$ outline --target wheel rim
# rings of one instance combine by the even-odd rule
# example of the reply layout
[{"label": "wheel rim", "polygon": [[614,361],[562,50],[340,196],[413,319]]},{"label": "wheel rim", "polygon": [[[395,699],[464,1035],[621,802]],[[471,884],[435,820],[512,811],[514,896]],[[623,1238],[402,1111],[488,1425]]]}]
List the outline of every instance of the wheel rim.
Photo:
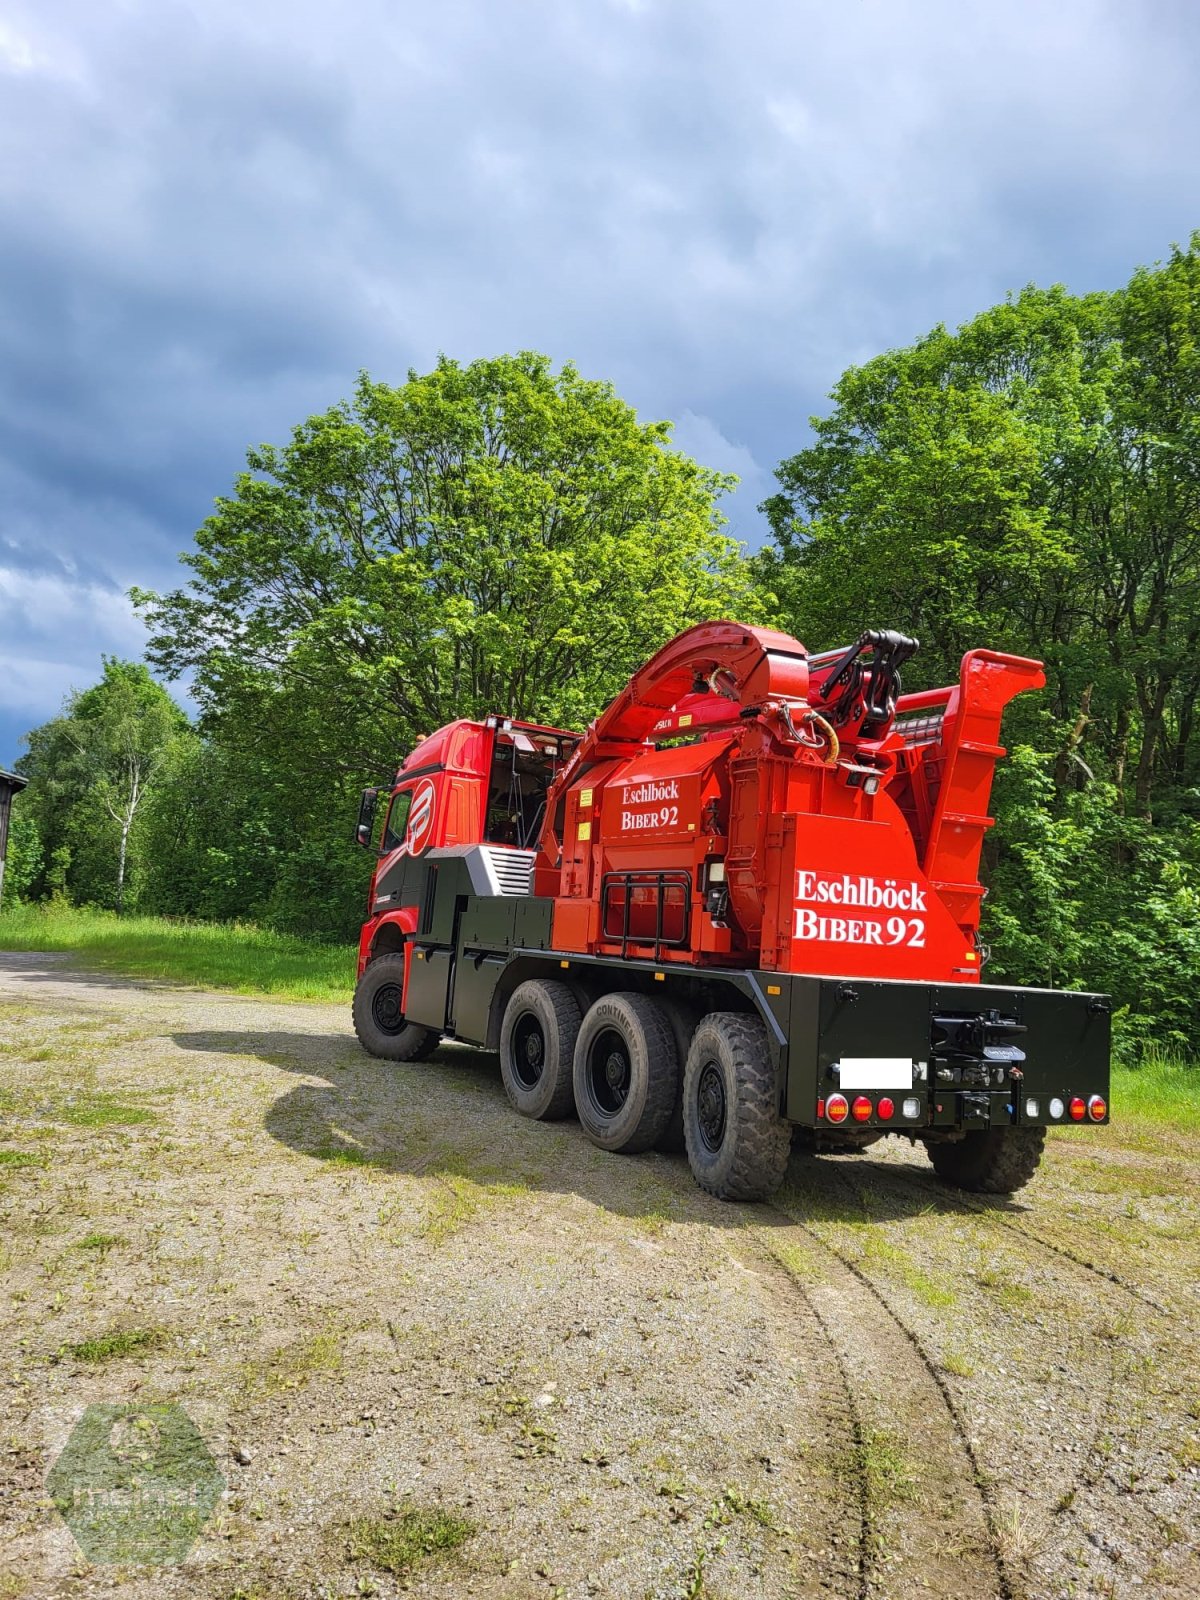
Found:
[{"label": "wheel rim", "polygon": [[586,1081],[589,1101],[596,1112],[605,1119],[612,1119],[619,1113],[627,1101],[631,1086],[632,1076],[631,1058],[625,1039],[616,1029],[606,1028],[599,1033],[588,1051]]},{"label": "wheel rim", "polygon": [[533,1014],[526,1012],[518,1020],[513,1034],[512,1067],[513,1075],[520,1087],[531,1091],[539,1083],[545,1069],[547,1051],[544,1033],[539,1019]]},{"label": "wheel rim", "polygon": [[711,1153],[717,1153],[722,1146],[726,1125],[726,1096],[724,1078],[717,1063],[709,1060],[701,1070],[697,1091],[697,1118],[700,1137],[705,1148]]},{"label": "wheel rim", "polygon": [[398,1033],[404,1027],[404,1019],[402,1007],[402,987],[397,984],[384,984],[375,994],[372,1001],[372,1016],[375,1023],[383,1032],[390,1034]]}]

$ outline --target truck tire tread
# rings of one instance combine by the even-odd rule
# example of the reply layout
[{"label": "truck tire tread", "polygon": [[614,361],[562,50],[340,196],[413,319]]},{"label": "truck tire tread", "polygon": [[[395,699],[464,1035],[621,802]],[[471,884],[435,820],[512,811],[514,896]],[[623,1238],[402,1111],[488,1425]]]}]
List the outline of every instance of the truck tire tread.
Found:
[{"label": "truck tire tread", "polygon": [[352,1005],[352,1019],[355,1032],[364,1049],[376,1058],[402,1062],[427,1060],[436,1050],[441,1041],[441,1033],[413,1023],[406,1023],[395,1033],[385,1031],[376,1020],[373,1009],[374,993],[389,979],[403,986],[406,959],[402,951],[376,957],[366,968],[356,984]]},{"label": "truck tire tread", "polygon": [[1046,1129],[1039,1127],[1014,1128],[1009,1127],[968,1132],[961,1140],[949,1142],[927,1142],[926,1149],[935,1171],[941,1179],[967,1191],[1007,1195],[1025,1186],[1034,1177],[1043,1153]]},{"label": "truck tire tread", "polygon": [[[689,1162],[697,1184],[709,1193],[723,1200],[758,1201],[770,1196],[783,1180],[790,1154],[791,1130],[778,1111],[775,1075],[765,1026],[759,1019],[739,1013],[710,1013],[698,1025],[685,1069],[684,1124]],[[697,1081],[707,1061],[723,1056],[726,1081],[726,1137],[716,1163],[702,1144],[696,1114]]]},{"label": "truck tire tread", "polygon": [[[500,1047],[501,1075],[508,1100],[520,1114],[538,1120],[563,1120],[574,1111],[572,1063],[581,1022],[581,1007],[573,989],[564,982],[554,979],[530,979],[519,985],[507,1001],[501,1026]],[[513,1034],[517,1020],[526,1011],[534,1013],[540,1022],[546,1050],[543,1073],[548,1075],[531,1090],[521,1085],[515,1075],[513,1065]]]},{"label": "truck tire tread", "polygon": [[[629,1154],[640,1153],[654,1146],[666,1130],[678,1095],[679,1063],[673,1029],[658,1000],[633,992],[619,992],[602,995],[586,1013],[575,1048],[574,1076],[576,1109],[587,1137],[602,1149]],[[605,1128],[589,1102],[585,1080],[587,1052],[596,1033],[609,1026],[624,1034],[630,1048],[634,1095]]]}]

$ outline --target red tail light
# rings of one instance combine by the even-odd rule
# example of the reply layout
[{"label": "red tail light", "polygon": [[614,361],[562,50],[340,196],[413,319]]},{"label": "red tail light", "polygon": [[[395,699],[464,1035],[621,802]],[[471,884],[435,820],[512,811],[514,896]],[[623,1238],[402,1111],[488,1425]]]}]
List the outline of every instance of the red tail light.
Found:
[{"label": "red tail light", "polygon": [[1073,1097],[1069,1104],[1069,1114],[1071,1119],[1077,1122],[1084,1120],[1086,1112],[1086,1108],[1084,1100],[1079,1097]]},{"label": "red tail light", "polygon": [[825,1113],[828,1120],[835,1123],[842,1123],[846,1118],[849,1111],[849,1106],[845,1096],[837,1093],[828,1097],[825,1104]]},{"label": "red tail light", "polygon": [[876,1107],[876,1113],[880,1120],[891,1120],[895,1111],[894,1103],[889,1097],[883,1097],[879,1101]]},{"label": "red tail light", "polygon": [[854,1099],[851,1110],[854,1119],[861,1122],[869,1120],[872,1114],[873,1107],[870,1099],[865,1096],[859,1096]]},{"label": "red tail light", "polygon": [[1098,1122],[1103,1120],[1107,1112],[1107,1107],[1105,1099],[1098,1095],[1094,1095],[1089,1098],[1087,1105],[1088,1114],[1092,1120]]}]

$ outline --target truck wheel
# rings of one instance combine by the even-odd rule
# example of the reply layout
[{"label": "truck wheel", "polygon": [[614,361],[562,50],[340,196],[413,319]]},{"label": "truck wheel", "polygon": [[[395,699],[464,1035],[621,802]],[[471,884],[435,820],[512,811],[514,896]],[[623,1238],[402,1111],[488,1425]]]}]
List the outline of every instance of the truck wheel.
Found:
[{"label": "truck wheel", "polygon": [[756,1018],[736,1013],[711,1013],[700,1022],[691,1045],[684,1073],[683,1115],[687,1152],[692,1174],[700,1187],[722,1200],[762,1200],[776,1189],[784,1177],[790,1152],[790,1127],[778,1112],[775,1078],[765,1025]]},{"label": "truck wheel", "polygon": [[587,1137],[601,1149],[631,1153],[647,1150],[657,1142],[667,1126],[677,1095],[679,1065],[674,1036],[663,1008],[653,999],[634,993],[607,994],[596,1000],[585,1015],[574,1052],[574,1094],[577,1113]]},{"label": "truck wheel", "polygon": [[393,953],[377,957],[367,966],[356,986],[352,1008],[353,1025],[359,1041],[368,1053],[379,1058],[400,1061],[426,1060],[436,1050],[441,1038],[440,1033],[406,1021],[401,1010],[405,972],[405,954]]},{"label": "truck wheel", "polygon": [[926,1149],[937,1175],[945,1181],[968,1191],[999,1194],[1011,1193],[1023,1187],[1034,1176],[1042,1156],[1045,1137],[1044,1127],[996,1128],[966,1133],[959,1141],[927,1141]]},{"label": "truck wheel", "polygon": [[553,1120],[568,1117],[573,1107],[572,1059],[581,1019],[581,1008],[572,990],[562,981],[534,979],[520,983],[508,1001],[501,1026],[500,1045],[501,1075],[508,1098],[519,1113],[532,1119]]},{"label": "truck wheel", "polygon": [[[701,1016],[700,1011],[685,1001],[666,998],[659,1002],[671,1028],[681,1069],[687,1058],[693,1036]],[[680,1069],[676,1096],[667,1125],[657,1142],[657,1148],[666,1152],[677,1153],[685,1151],[682,1104],[683,1073]]]}]

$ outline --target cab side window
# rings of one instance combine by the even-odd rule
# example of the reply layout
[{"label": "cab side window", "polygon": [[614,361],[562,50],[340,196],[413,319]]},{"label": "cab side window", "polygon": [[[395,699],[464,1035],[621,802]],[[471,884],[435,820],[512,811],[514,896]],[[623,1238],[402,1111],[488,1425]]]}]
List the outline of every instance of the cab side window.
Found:
[{"label": "cab side window", "polygon": [[381,849],[386,853],[394,850],[403,842],[412,796],[410,791],[404,791],[393,796],[384,830]]}]

